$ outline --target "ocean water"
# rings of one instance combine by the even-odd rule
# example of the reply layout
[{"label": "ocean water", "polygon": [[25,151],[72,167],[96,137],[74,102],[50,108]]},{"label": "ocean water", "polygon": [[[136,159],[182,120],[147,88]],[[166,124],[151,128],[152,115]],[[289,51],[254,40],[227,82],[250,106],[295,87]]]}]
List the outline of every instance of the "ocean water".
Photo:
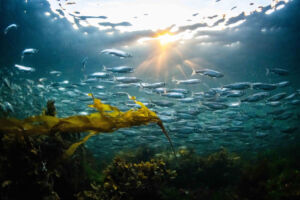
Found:
[{"label": "ocean water", "polygon": [[[137,110],[141,107],[128,97],[134,96],[159,117],[167,131],[176,152],[186,148],[191,148],[199,155],[207,155],[223,149],[240,154],[245,153],[255,153],[299,144],[300,116],[300,56],[300,22],[300,1],[247,1],[243,2],[225,1],[190,2],[176,1],[153,2],[141,1],[120,1],[100,2],[92,0],[81,1],[31,0],[0,0],[0,118],[15,118],[22,120],[32,116],[40,115],[49,100],[54,100],[58,119],[73,116],[86,116],[98,111],[88,106],[94,103],[89,93],[104,103],[114,106],[125,112],[131,109]],[[109,133],[98,133],[83,144],[97,160],[106,157],[112,157],[120,151],[129,151],[145,146],[172,154],[170,143],[157,123],[117,129]],[[87,127],[81,137],[91,131]]]}]

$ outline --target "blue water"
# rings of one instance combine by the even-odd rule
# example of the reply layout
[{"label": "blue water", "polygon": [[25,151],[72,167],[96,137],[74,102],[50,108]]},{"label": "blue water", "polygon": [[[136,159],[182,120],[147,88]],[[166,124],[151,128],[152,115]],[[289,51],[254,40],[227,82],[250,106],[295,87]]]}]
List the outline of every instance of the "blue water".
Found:
[{"label": "blue water", "polygon": [[[214,152],[223,147],[236,151],[257,151],[288,144],[299,140],[300,97],[299,66],[300,28],[299,1],[288,2],[285,7],[268,15],[264,13],[271,7],[266,7],[263,12],[254,12],[248,15],[240,15],[226,19],[225,26],[240,20],[246,20],[239,25],[218,30],[207,30],[181,26],[182,33],[188,29],[195,31],[192,38],[181,43],[177,41],[165,46],[152,42],[140,45],[136,43],[140,38],[156,36],[152,30],[121,32],[117,29],[109,30],[112,34],[92,26],[81,26],[79,22],[86,18],[74,17],[78,30],[74,29],[71,22],[53,12],[47,0],[23,1],[15,1],[1,0],[0,5],[0,37],[1,109],[0,113],[2,117],[12,117],[23,118],[40,114],[48,100],[55,100],[58,117],[66,117],[74,115],[85,115],[95,111],[87,106],[93,100],[86,95],[91,92],[98,98],[123,110],[136,109],[134,103],[128,99],[127,94],[134,96],[158,114],[163,121],[176,149],[191,147],[200,153]],[[156,148],[163,147],[170,150],[168,141],[156,125],[150,124],[146,126],[118,130],[111,134],[100,134],[90,139],[85,145],[97,157],[128,149],[146,145]],[[250,82],[249,88],[242,90],[243,95],[239,97],[229,97],[220,91],[225,85],[239,82]],[[169,90],[180,87],[188,92],[182,96],[192,98],[190,102],[175,98],[165,96]],[[222,73],[223,77],[215,78],[198,74],[191,76],[193,68],[197,70],[208,68]],[[123,65],[133,67],[133,73],[119,73],[104,71],[104,66],[109,68]],[[133,56],[123,58],[107,54],[99,54],[103,50],[112,48],[124,51]],[[116,79],[121,76],[136,77],[140,80],[122,87]],[[245,102],[246,97],[259,92],[268,92],[267,96],[256,102]],[[158,82],[164,83],[162,94],[157,93],[154,88],[144,88],[143,84],[152,84]],[[259,82],[272,85],[276,88],[267,91],[253,88],[253,84]],[[22,51],[27,48],[35,48],[39,51],[32,55],[27,55],[21,60]],[[89,75],[95,72],[105,72],[109,74],[107,78],[94,78]],[[199,84],[186,85],[177,80],[200,79]],[[35,72],[28,72],[17,69],[15,63],[33,68]],[[18,25],[18,29],[12,29],[5,35],[2,31],[9,25],[14,23]],[[268,101],[268,98],[279,93],[284,93],[282,98],[273,102]],[[289,73],[283,75],[271,71],[277,68],[284,69]],[[216,109],[206,106],[207,102],[224,107]],[[287,85],[279,86],[279,82],[288,81]],[[166,106],[159,105],[162,101],[169,102]],[[218,92],[214,92],[213,88],[219,88]],[[291,93],[295,96],[287,98]],[[205,39],[196,39],[201,36]]]}]

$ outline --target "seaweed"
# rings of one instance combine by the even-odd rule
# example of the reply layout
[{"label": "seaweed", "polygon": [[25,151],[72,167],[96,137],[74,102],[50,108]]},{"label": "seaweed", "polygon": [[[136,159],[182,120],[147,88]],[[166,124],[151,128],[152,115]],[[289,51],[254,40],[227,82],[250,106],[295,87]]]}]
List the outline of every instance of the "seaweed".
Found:
[{"label": "seaweed", "polygon": [[129,96],[136,104],[140,105],[140,108],[136,110],[132,109],[125,112],[120,111],[117,107],[102,103],[100,99],[96,99],[92,94],[88,94],[93,98],[94,104],[88,106],[94,108],[99,112],[97,112],[82,116],[78,115],[72,116],[65,118],[58,118],[54,116],[50,116],[45,114],[55,114],[55,106],[53,110],[53,102],[48,102],[47,106],[48,108],[46,112],[39,116],[34,116],[21,120],[10,118],[4,118],[0,119],[0,133],[5,134],[13,134],[30,136],[31,135],[51,135],[56,133],[67,134],[83,132],[91,132],[84,139],[70,146],[70,148],[65,153],[63,157],[66,158],[71,156],[80,145],[84,143],[92,136],[99,133],[110,133],[116,131],[117,129],[135,126],[146,125],[149,123],[156,123],[162,130],[169,142],[175,155],[175,152],[172,143],[164,127],[162,122],[156,114],[156,113],[148,109],[145,105],[138,101],[133,97]]}]

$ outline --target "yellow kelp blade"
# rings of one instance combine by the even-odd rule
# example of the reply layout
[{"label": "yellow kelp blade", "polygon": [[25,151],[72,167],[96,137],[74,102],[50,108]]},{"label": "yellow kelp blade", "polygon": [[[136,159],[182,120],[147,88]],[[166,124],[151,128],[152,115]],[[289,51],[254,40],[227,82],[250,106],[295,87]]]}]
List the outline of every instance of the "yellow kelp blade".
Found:
[{"label": "yellow kelp blade", "polygon": [[85,132],[90,132],[90,135],[86,136],[83,140],[71,146],[67,151],[65,155],[71,156],[75,152],[76,148],[88,140],[93,135],[96,133],[104,133],[113,132],[121,128],[126,128],[134,126],[146,125],[149,123],[157,123],[160,127],[170,143],[173,151],[175,153],[172,143],[159,118],[156,113],[148,109],[145,105],[140,102],[135,100],[135,96],[130,98],[135,101],[135,103],[141,106],[141,108],[134,110],[132,109],[125,112],[120,111],[117,107],[102,103],[101,100],[95,98],[93,96],[94,104],[89,106],[96,108],[98,112],[83,116],[79,115],[72,116],[65,118],[59,118],[52,116],[40,115],[42,116],[35,116],[22,120],[14,119],[12,118],[0,119],[0,133],[7,134],[12,133],[22,135],[49,135],[57,132],[63,134]]},{"label": "yellow kelp blade", "polygon": [[80,141],[73,144],[64,152],[63,158],[66,158],[72,155],[73,155],[73,154],[80,145],[84,143],[91,137],[97,133],[92,131]]}]

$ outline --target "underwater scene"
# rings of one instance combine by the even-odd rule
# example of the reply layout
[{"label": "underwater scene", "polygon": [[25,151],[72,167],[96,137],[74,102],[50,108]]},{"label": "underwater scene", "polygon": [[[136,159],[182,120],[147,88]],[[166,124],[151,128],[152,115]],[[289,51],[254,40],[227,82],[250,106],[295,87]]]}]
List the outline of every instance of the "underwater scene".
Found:
[{"label": "underwater scene", "polygon": [[300,200],[300,11],[300,0],[189,0],[101,0],[0,0],[0,200],[34,199],[48,200]]}]

